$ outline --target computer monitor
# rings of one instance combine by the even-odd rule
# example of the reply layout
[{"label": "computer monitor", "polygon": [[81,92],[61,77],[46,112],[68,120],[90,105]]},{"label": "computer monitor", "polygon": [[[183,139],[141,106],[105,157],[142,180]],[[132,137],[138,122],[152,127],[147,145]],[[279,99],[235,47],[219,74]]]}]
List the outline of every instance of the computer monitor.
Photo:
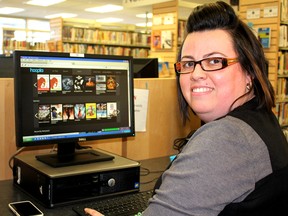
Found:
[{"label": "computer monitor", "polygon": [[158,70],[159,72],[158,65],[158,59],[156,58],[134,58],[133,60],[133,64],[134,78],[158,78],[159,76]]},{"label": "computer monitor", "polygon": [[15,109],[16,131],[16,143],[18,147],[54,144],[58,145],[58,150],[57,154],[37,155],[36,158],[41,161],[55,167],[86,163],[113,159],[113,156],[95,151],[75,151],[75,147],[80,141],[96,140],[100,139],[126,137],[135,135],[134,116],[133,74],[132,67],[132,57],[124,56],[115,56],[50,52],[14,51],[15,78]]},{"label": "computer monitor", "polygon": [[14,57],[10,56],[0,55],[0,78],[13,78],[14,76],[13,58]]}]

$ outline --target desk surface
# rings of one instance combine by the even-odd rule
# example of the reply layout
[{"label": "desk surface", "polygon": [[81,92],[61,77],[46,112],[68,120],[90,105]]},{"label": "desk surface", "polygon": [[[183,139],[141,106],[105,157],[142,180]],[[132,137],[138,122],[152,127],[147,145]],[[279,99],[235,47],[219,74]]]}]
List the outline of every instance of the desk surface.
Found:
[{"label": "desk surface", "polygon": [[[42,205],[39,202],[29,195],[23,192],[14,186],[12,180],[6,180],[4,181],[0,181],[0,215],[7,216],[12,216],[14,215],[8,207],[8,203],[17,201],[28,200],[32,201],[44,214],[46,216],[55,216],[59,215],[64,216],[62,215],[69,216],[77,216],[72,209],[73,205],[70,205],[58,207],[52,209],[46,208]],[[140,190],[143,191],[153,188],[156,180],[159,176],[162,173],[158,171],[164,171],[169,163],[169,157],[160,157],[162,158],[157,158],[140,161],[141,163],[141,169],[140,186]],[[148,175],[146,169],[149,169],[150,173]]]}]

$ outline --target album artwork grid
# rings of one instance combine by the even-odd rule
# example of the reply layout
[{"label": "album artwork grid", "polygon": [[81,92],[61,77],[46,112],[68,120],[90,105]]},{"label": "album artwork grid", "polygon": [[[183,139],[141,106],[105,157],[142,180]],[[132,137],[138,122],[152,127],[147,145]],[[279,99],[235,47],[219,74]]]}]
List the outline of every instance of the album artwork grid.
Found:
[{"label": "album artwork grid", "polygon": [[[116,81],[116,75],[104,74],[106,75],[72,75],[50,74],[37,74],[37,85],[38,97],[42,97],[60,94],[68,96],[70,95],[83,97],[89,95],[112,95],[116,96],[116,89],[119,84]],[[38,114],[37,118],[40,124],[43,123],[51,123],[53,124],[61,122],[78,121],[88,120],[111,119],[118,116],[117,101],[101,102],[88,101],[84,103],[58,103],[54,104],[44,103],[38,105]]]}]

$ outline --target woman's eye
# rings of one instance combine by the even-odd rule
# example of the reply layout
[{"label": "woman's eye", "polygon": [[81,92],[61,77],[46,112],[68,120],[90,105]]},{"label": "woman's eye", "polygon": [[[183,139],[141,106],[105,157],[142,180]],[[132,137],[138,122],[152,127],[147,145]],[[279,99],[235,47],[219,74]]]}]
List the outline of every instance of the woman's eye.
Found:
[{"label": "woman's eye", "polygon": [[209,62],[209,64],[213,65],[218,64],[219,64],[223,61],[222,60],[218,58],[213,58],[215,59],[211,59]]},{"label": "woman's eye", "polygon": [[184,68],[190,68],[194,66],[194,62],[185,62],[183,65]]}]

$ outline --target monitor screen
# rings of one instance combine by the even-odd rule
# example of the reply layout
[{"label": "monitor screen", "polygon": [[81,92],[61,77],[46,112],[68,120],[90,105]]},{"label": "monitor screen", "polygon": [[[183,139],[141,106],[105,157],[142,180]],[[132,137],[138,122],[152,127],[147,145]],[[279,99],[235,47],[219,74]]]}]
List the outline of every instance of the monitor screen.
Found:
[{"label": "monitor screen", "polygon": [[134,78],[157,78],[159,77],[158,60],[157,58],[134,58],[133,61],[133,66]]},{"label": "monitor screen", "polygon": [[14,76],[13,58],[14,57],[10,56],[0,55],[0,78],[13,78]]},{"label": "monitor screen", "polygon": [[[84,154],[76,154],[75,147],[79,142],[100,139],[134,136],[134,115],[132,57],[124,56],[114,56],[78,54],[24,51],[14,51],[15,78],[15,102],[16,140],[17,146],[31,146],[51,144],[58,144],[58,155],[52,158],[48,155],[48,160],[52,160],[52,166],[59,166],[89,162],[90,157],[94,160],[108,160],[113,158],[109,157],[105,157],[96,152]],[[36,157],[41,160],[40,156]]]}]

